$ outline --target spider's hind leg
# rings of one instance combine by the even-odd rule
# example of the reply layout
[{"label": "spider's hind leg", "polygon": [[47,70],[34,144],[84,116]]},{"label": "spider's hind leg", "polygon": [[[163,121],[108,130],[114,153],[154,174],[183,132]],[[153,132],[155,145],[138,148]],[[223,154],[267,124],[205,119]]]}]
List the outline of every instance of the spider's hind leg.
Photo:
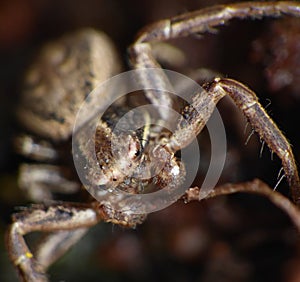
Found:
[{"label": "spider's hind leg", "polygon": [[80,188],[80,186],[77,182],[69,180],[63,175],[63,168],[54,165],[38,164],[21,164],[19,171],[19,178],[18,180],[20,188],[24,191],[29,199],[37,203],[39,202],[43,202],[46,200],[51,200],[53,197],[53,193],[72,194],[77,192]]},{"label": "spider's hind leg", "polygon": [[[57,163],[59,160],[59,153],[50,142],[25,134],[23,134],[15,138],[14,143],[15,150],[21,155],[34,161],[34,163],[26,164],[24,163],[20,165],[18,181],[19,186],[25,193],[28,199],[37,203],[53,199],[53,193],[68,194],[76,193],[80,188],[80,184],[75,181],[70,180],[73,172],[66,166],[59,166]],[[35,162],[42,162],[46,164],[37,163]],[[52,163],[56,163],[57,165],[53,165]]]}]

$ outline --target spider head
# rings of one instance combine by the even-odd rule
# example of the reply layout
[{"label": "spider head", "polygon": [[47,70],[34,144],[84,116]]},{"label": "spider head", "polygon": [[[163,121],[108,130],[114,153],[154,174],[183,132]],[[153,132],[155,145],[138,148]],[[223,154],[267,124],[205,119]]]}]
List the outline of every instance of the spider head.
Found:
[{"label": "spider head", "polygon": [[178,161],[173,152],[166,145],[169,139],[170,133],[151,125],[147,125],[137,130],[119,130],[107,125],[107,123],[101,121],[97,127],[92,139],[88,139],[85,133],[79,131],[80,136],[84,136],[85,139],[78,138],[77,141],[81,154],[84,154],[82,159],[86,168],[83,174],[85,181],[84,185],[87,189],[98,201],[104,203],[115,202],[119,200],[123,197],[121,192],[132,194],[145,194],[154,192],[163,189],[175,189],[181,184],[184,179],[185,171],[183,164]]},{"label": "spider head", "polygon": [[140,164],[142,156],[142,148],[141,141],[133,131],[132,134],[116,132],[112,132],[106,128],[101,127],[97,129],[95,146],[95,150],[97,158],[97,168],[96,166],[97,175],[93,175],[93,184],[107,187],[104,189],[113,189],[120,186],[127,178],[132,177]]}]

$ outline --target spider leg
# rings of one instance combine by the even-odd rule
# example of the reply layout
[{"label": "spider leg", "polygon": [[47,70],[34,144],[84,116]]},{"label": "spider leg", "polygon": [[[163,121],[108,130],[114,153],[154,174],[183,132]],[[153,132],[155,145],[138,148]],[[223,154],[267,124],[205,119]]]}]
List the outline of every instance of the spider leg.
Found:
[{"label": "spider leg", "polygon": [[218,101],[225,96],[229,95],[237,106],[247,118],[252,127],[259,135],[262,140],[267,144],[270,149],[276,153],[282,162],[283,168],[291,189],[293,200],[296,204],[299,204],[300,196],[300,183],[297,168],[290,144],[276,125],[260,104],[255,93],[243,84],[232,79],[224,79],[216,78],[213,83],[206,85],[207,92],[203,91],[195,95],[191,104],[184,108],[176,130],[170,139],[170,142],[166,145],[171,151],[175,152],[188,145],[193,140],[194,136],[200,133],[210,117]]},{"label": "spider leg", "polygon": [[[152,68],[161,68],[153,53],[152,43],[159,42],[186,36],[197,33],[198,34],[212,31],[218,26],[222,26],[234,18],[243,19],[249,18],[276,17],[283,15],[287,15],[300,17],[300,7],[298,3],[286,1],[281,1],[277,2],[247,2],[222,5],[218,5],[192,12],[187,13],[167,19],[158,21],[145,27],[138,35],[135,42],[128,49],[132,66],[137,69]],[[160,109],[161,105],[167,108],[172,106],[172,100],[169,94],[164,91],[156,91],[152,89],[172,89],[163,71],[154,73],[156,74],[140,71],[140,82],[144,89],[148,89],[145,92],[147,98]],[[167,120],[171,115],[165,109],[160,112],[161,117]]]},{"label": "spider leg", "polygon": [[70,181],[64,176],[62,172],[62,168],[54,165],[30,164],[21,164],[19,171],[19,187],[24,191],[25,191],[28,197],[35,202],[41,202],[52,199],[52,193],[56,193],[71,194],[76,192],[80,189],[80,185],[76,182]]},{"label": "spider leg", "polygon": [[36,250],[34,251],[34,255],[39,264],[43,266],[44,271],[62,256],[74,245],[88,232],[88,228],[81,228],[74,230],[60,231],[52,233],[46,236],[38,246]]},{"label": "spider leg", "polygon": [[[19,176],[18,180],[19,186],[27,195],[29,199],[35,202],[40,202],[52,199],[52,193],[59,193],[68,194],[77,192],[80,188],[78,183],[68,180],[64,174],[68,174],[68,169],[53,165],[39,164],[22,164],[19,169]],[[32,159],[36,161],[47,162],[53,162],[58,160],[58,153],[50,143],[44,140],[40,140],[32,136],[23,134],[14,139],[14,144],[17,152],[24,156]]]},{"label": "spider leg", "polygon": [[[167,108],[171,108],[173,103],[171,97],[168,92],[160,90],[169,90],[171,93],[173,88],[165,75],[163,70],[158,70],[162,67],[158,63],[153,53],[152,47],[148,44],[137,44],[134,49],[130,48],[129,51],[131,64],[134,68],[142,70],[138,72],[139,78],[139,82],[143,90],[144,88],[146,97],[150,100],[152,104],[158,108],[162,105]],[[169,115],[168,111],[161,111],[160,116],[165,120],[169,120]],[[158,71],[154,72],[141,71],[148,68],[154,68]]]},{"label": "spider leg", "polygon": [[[116,211],[107,206],[101,205],[97,202],[93,202],[89,204],[68,203],[45,205],[39,204],[35,205],[30,208],[25,208],[22,212],[18,213],[13,216],[13,221],[7,233],[7,245],[11,261],[17,269],[23,281],[48,281],[45,270],[53,260],[57,258],[64,250],[62,246],[57,247],[58,252],[56,257],[48,256],[52,248],[56,248],[55,243],[60,236],[65,239],[69,236],[73,237],[73,243],[82,236],[86,229],[96,224],[101,221],[110,222],[128,227],[134,227],[138,224],[142,223],[145,218],[145,215],[136,215],[129,213],[124,213]],[[42,232],[54,232],[53,237],[48,239],[49,245],[49,249],[42,254],[43,249],[38,250],[37,256],[41,258],[47,265],[42,265],[40,261],[36,260],[27,245],[24,238],[25,235],[35,231]],[[58,235],[54,233],[59,231],[64,233]]]},{"label": "spider leg", "polygon": [[[167,145],[174,152],[187,145],[203,128],[211,114],[217,102],[225,95],[229,95],[241,109],[249,120],[253,128],[257,131],[260,136],[279,157],[282,161],[284,170],[291,188],[293,199],[295,203],[300,203],[300,187],[297,169],[290,145],[278,128],[263,109],[259,103],[254,93],[242,84],[230,79],[217,79],[211,86],[207,94],[199,93],[195,95],[192,105],[185,108],[177,130],[171,139],[171,143]],[[300,6],[298,2],[280,1],[278,2],[247,2],[213,6],[208,8],[184,14],[157,22],[144,28],[138,36],[135,42],[129,49],[133,64],[136,68],[153,67],[159,66],[152,54],[151,47],[152,42],[169,40],[175,38],[187,36],[196,33],[202,33],[209,32],[235,18],[242,19],[248,18],[252,19],[266,17],[276,17],[286,15],[300,17]],[[159,83],[165,83],[166,77],[158,78]],[[160,105],[163,105],[163,98],[161,98]],[[155,98],[158,102],[160,97]]]},{"label": "spider leg", "polygon": [[10,258],[13,263],[18,270],[20,275],[24,281],[48,281],[44,271],[44,266],[35,260],[24,239],[24,235],[35,231],[50,232],[65,230],[70,230],[80,228],[86,228],[95,225],[101,219],[99,215],[91,206],[79,204],[73,205],[70,204],[66,206],[62,205],[54,204],[49,206],[41,205],[36,205],[31,208],[26,209],[22,212],[14,215],[13,220],[14,221],[7,233],[7,242]]},{"label": "spider leg", "polygon": [[[128,49],[131,63],[136,69],[151,68],[155,68],[160,67],[153,53],[152,43],[159,42],[186,36],[197,33],[198,34],[212,31],[218,26],[222,26],[234,18],[243,19],[249,18],[276,17],[283,15],[288,15],[296,17],[300,17],[300,6],[297,2],[282,1],[277,2],[247,2],[222,5],[218,5],[192,12],[187,13],[167,19],[158,21],[145,27],[141,30],[132,46]],[[154,93],[146,91],[146,95],[153,104],[169,106],[172,105],[170,99],[166,93]],[[167,87],[169,85],[165,76],[157,74],[153,77],[145,76],[141,78],[141,83],[146,87],[150,80],[152,88],[155,85]]]},{"label": "spider leg", "polygon": [[[156,22],[147,26],[141,31],[132,47],[133,49],[138,48],[140,44],[149,44],[149,42],[162,41],[187,36],[196,33],[203,33],[213,31],[218,26],[226,24],[229,21],[235,18],[242,19],[252,18],[275,17],[286,15],[300,17],[300,8],[299,3],[290,1],[280,1],[276,2],[249,2],[235,3],[223,5],[217,5],[192,12],[187,13],[167,19]],[[148,62],[145,62],[145,67]]]},{"label": "spider leg", "polygon": [[263,108],[258,101],[258,99],[254,92],[241,83],[231,79],[216,79],[209,87],[208,91],[218,96],[222,92],[231,97],[239,109],[241,109],[244,114],[247,118],[252,127],[259,135],[261,139],[265,141],[269,148],[278,155],[282,162],[283,168],[288,181],[291,188],[291,192],[293,200],[297,205],[300,204],[300,183],[296,163],[289,143],[277,126]]},{"label": "spider leg", "polygon": [[29,158],[33,159],[37,161],[45,162],[54,161],[58,158],[57,152],[56,151],[50,143],[44,140],[37,140],[32,136],[25,134],[18,136],[14,141],[14,146],[17,152],[22,155]]},{"label": "spider leg", "polygon": [[[207,195],[206,199],[224,195],[232,194],[237,193],[248,193],[257,194],[265,197],[271,201],[275,205],[279,208],[283,210],[287,215],[289,215],[293,223],[294,223],[298,230],[300,230],[300,212],[298,208],[287,198],[281,194],[273,190],[267,185],[259,179],[254,180],[249,182],[234,184],[226,184],[215,188]],[[198,187],[194,187],[187,190],[183,198],[186,203],[199,200],[200,189]]]}]

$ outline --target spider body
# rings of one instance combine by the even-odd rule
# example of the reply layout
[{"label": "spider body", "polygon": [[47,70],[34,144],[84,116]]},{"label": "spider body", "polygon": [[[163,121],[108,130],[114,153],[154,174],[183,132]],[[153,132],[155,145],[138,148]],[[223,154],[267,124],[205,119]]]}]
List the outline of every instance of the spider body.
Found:
[{"label": "spider body", "polygon": [[[45,199],[52,199],[53,193],[75,193],[80,187],[74,169],[69,167],[71,163],[62,161],[71,150],[69,143],[74,125],[76,115],[82,103],[96,86],[121,70],[119,60],[112,44],[106,35],[87,29],[45,47],[26,78],[24,94],[21,100],[19,115],[23,124],[30,134],[18,139],[17,146],[20,153],[45,164],[24,164],[20,170],[20,185],[34,202],[40,202]],[[289,143],[259,103],[255,93],[241,83],[228,78],[217,78],[203,86],[206,90],[195,94],[191,104],[184,107],[174,132],[170,133],[151,125],[152,121],[151,113],[145,111],[139,118],[149,124],[138,131],[125,132],[112,130],[117,116],[111,109],[97,122],[96,130],[93,141],[97,158],[96,166],[86,171],[86,177],[90,184],[102,188],[104,192],[118,188],[126,192],[136,194],[148,189],[153,184],[160,189],[176,187],[182,183],[185,176],[185,167],[176,156],[177,152],[191,143],[195,135],[199,134],[207,122],[219,100],[228,94],[244,114],[253,128],[282,161],[284,171],[290,186],[293,200],[297,205],[300,201],[299,180],[296,164]],[[24,281],[47,281],[46,269],[82,237],[88,228],[102,221],[133,227],[143,222],[146,214],[134,214],[129,205],[125,211],[112,209],[110,201],[118,201],[118,196],[111,194],[105,201],[99,202],[94,199],[83,204],[63,203],[37,204],[15,215],[7,236],[7,243],[11,260]],[[152,53],[152,43],[190,35],[194,33],[205,33],[233,18],[259,18],[265,16],[279,16],[285,14],[300,17],[300,6],[295,2],[246,2],[229,5],[212,7],[157,22],[144,28],[133,45],[129,49],[131,64],[137,69],[161,67]],[[22,236],[33,231],[51,232],[43,245],[39,246],[34,257]],[[144,95],[159,110],[160,105],[172,108],[173,101],[167,94],[146,90]],[[90,144],[80,137],[84,135],[83,129],[75,133],[81,156],[88,163],[91,159]],[[158,85],[164,85],[168,79],[163,75],[143,78],[140,82],[147,88],[150,79]],[[117,106],[117,111],[127,111],[128,101],[123,99]],[[168,112],[159,111],[159,119],[164,120],[170,119]],[[92,107],[102,102],[91,99],[89,103]],[[112,152],[111,143],[119,145],[117,151]],[[65,242],[57,247],[56,241]],[[187,192],[188,200],[194,198]],[[262,194],[269,196],[264,190]]]}]

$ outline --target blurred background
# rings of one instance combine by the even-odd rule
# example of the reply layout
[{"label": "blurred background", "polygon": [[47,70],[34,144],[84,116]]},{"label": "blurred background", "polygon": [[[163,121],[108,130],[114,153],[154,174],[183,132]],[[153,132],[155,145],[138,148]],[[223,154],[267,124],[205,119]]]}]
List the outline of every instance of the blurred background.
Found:
[{"label": "blurred background", "polygon": [[[287,216],[264,198],[251,195],[239,194],[188,204],[179,202],[162,211],[149,215],[147,221],[135,230],[129,230],[109,224],[101,224],[95,227],[65,256],[49,269],[50,281],[264,281],[300,281],[299,263],[300,259],[298,234]],[[236,1],[173,0],[157,1],[87,0],[83,1],[75,0],[1,0],[0,5],[0,214],[0,281],[9,282],[17,281],[17,277],[8,259],[4,244],[4,233],[16,206],[25,206],[30,203],[17,187],[18,165],[25,160],[14,153],[12,142],[20,129],[14,115],[22,87],[22,78],[41,45],[64,34],[87,26],[102,30],[111,37],[120,53],[124,66],[124,70],[128,69],[126,47],[134,41],[135,35],[141,27],[156,20],[195,10],[210,5]],[[172,43],[181,48],[187,56],[185,64],[177,71],[185,73],[203,67],[214,70],[249,85],[258,95],[262,104],[286,135],[293,147],[296,159],[300,160],[300,132],[298,128],[300,97],[300,20],[286,18],[277,20],[247,21],[235,21],[211,35],[197,35],[184,39],[173,40]],[[260,178],[271,186],[275,186],[281,165],[277,157],[266,147],[260,157],[262,144],[256,134],[245,144],[252,128],[245,130],[246,121],[228,98],[224,98],[218,106],[225,124],[228,144],[227,160],[220,183],[239,182]],[[209,140],[205,131],[199,139],[204,169],[209,161]],[[277,189],[288,196],[288,184],[284,180]],[[200,184],[206,173],[203,168],[194,184]]]}]

